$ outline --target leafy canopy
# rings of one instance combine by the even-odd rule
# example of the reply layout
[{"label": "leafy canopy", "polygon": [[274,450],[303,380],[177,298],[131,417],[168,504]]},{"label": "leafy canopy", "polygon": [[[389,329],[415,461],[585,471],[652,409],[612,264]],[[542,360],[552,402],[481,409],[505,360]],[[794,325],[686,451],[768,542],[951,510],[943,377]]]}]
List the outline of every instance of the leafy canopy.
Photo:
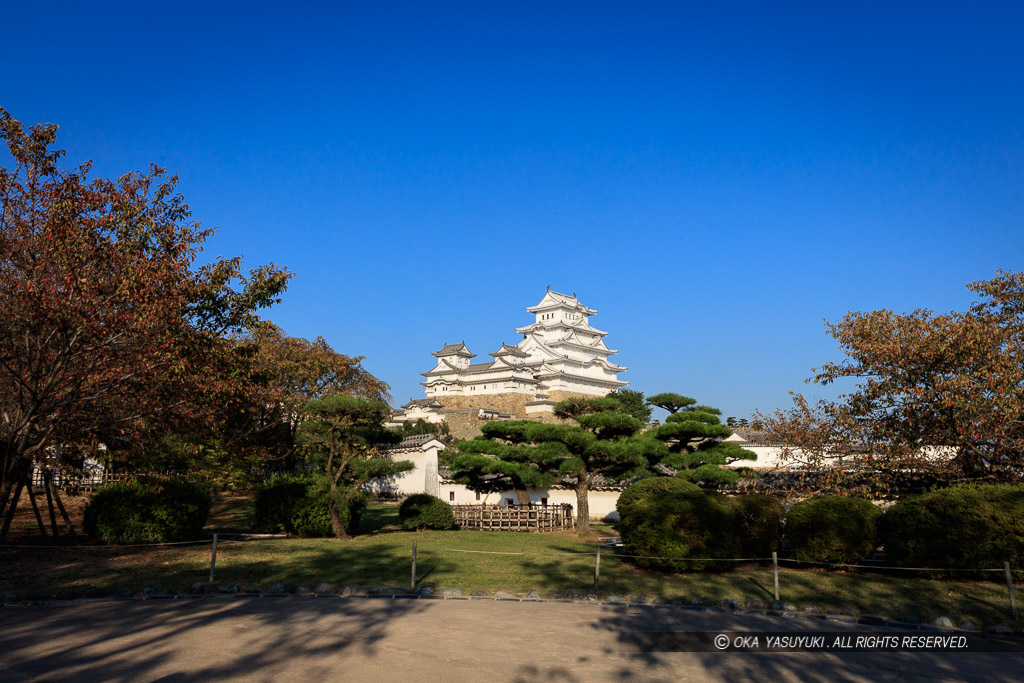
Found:
[{"label": "leafy canopy", "polygon": [[647,472],[648,453],[659,448],[659,443],[640,434],[644,423],[629,413],[620,401],[612,397],[599,398],[572,398],[555,405],[555,415],[565,420],[567,424],[549,424],[530,421],[495,422],[484,426],[482,438],[455,443],[458,454],[452,462],[457,479],[488,490],[503,490],[505,482],[521,486],[545,487],[555,483],[573,487],[577,496],[577,529],[582,536],[589,533],[589,490],[603,480],[617,481],[637,477]]},{"label": "leafy canopy", "polygon": [[14,486],[24,482],[31,463],[53,457],[54,448],[102,441],[111,447],[138,442],[156,428],[173,431],[207,428],[220,420],[226,406],[236,405],[246,388],[233,373],[235,349],[226,337],[259,324],[259,311],[277,301],[291,274],[271,264],[243,273],[240,258],[218,259],[200,267],[195,260],[211,231],[190,219],[190,210],[176,190],[177,179],[156,166],[112,180],[89,177],[89,162],[69,171],[59,167],[64,152],[52,149],[58,127],[49,124],[27,129],[0,108],[0,134],[7,146],[11,163],[0,168],[0,358],[0,509],[5,507]]},{"label": "leafy canopy", "polygon": [[413,462],[393,460],[381,447],[399,440],[397,435],[382,426],[390,416],[390,409],[385,403],[358,397],[336,395],[308,402],[303,410],[309,417],[299,425],[297,438],[310,464],[327,475],[332,497],[329,502],[333,530],[340,539],[348,536],[340,511],[346,503],[347,492],[355,491],[373,479],[393,476],[412,469]]},{"label": "leafy canopy", "polygon": [[825,363],[810,380],[824,386],[850,377],[858,383],[852,392],[814,404],[795,393],[793,409],[760,417],[775,439],[788,445],[788,458],[814,467],[861,468],[885,479],[895,468],[943,473],[962,480],[1016,481],[1024,468],[1024,273],[998,272],[993,279],[971,283],[967,288],[980,297],[966,310],[940,314],[922,308],[902,315],[887,309],[869,312],[852,312],[825,327],[847,357],[838,363]]},{"label": "leafy canopy", "polygon": [[669,412],[664,424],[652,430],[650,434],[654,438],[666,444],[667,452],[661,459],[661,464],[677,471],[675,476],[689,481],[713,484],[733,484],[740,478],[740,472],[723,467],[739,461],[757,459],[755,454],[732,443],[721,441],[732,434],[732,430],[720,423],[721,411],[715,408],[698,404],[695,399],[674,393],[663,393],[649,397],[648,402]]}]

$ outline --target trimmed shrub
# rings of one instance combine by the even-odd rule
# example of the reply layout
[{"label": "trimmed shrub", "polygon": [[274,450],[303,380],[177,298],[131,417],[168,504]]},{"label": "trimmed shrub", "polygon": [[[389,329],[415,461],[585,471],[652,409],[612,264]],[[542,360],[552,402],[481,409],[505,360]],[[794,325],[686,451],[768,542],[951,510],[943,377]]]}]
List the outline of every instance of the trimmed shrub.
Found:
[{"label": "trimmed shrub", "polygon": [[751,494],[732,498],[738,509],[743,557],[769,557],[773,551],[777,551],[786,512],[782,502],[771,496],[760,494]]},{"label": "trimmed shrub", "polygon": [[202,486],[184,479],[140,480],[129,483],[118,483],[102,487],[91,496],[84,512],[83,524],[86,535],[110,543],[153,543],[189,540],[200,537],[209,514],[212,499],[210,493]]},{"label": "trimmed shrub", "polygon": [[1024,527],[1020,524],[1024,516],[1024,487],[1005,485],[961,485],[903,499],[885,512],[878,522],[879,536],[885,544],[888,562],[898,566],[975,569],[1000,569],[1007,560],[1015,567],[1024,563]]},{"label": "trimmed shrub", "polygon": [[425,493],[411,495],[403,501],[399,509],[399,516],[402,528],[408,530],[432,529],[443,530],[453,529],[455,525],[453,512],[449,504],[434,496]]},{"label": "trimmed shrub", "polygon": [[792,550],[794,558],[801,561],[832,563],[856,563],[865,558],[876,546],[875,520],[881,513],[879,509],[866,499],[832,496],[816,496],[793,505],[786,516],[785,536]]},{"label": "trimmed shrub", "polygon": [[616,507],[621,519],[630,513],[634,506],[638,505],[642,507],[649,504],[651,498],[662,494],[701,491],[700,487],[691,482],[673,477],[657,476],[643,479],[634,483],[623,490],[617,499]]},{"label": "trimmed shrub", "polygon": [[643,480],[627,488],[620,497],[617,507],[620,515],[620,527],[624,548],[627,554],[641,556],[631,560],[639,566],[660,571],[697,571],[732,568],[734,563],[709,560],[677,561],[673,558],[738,558],[741,547],[736,503],[719,494],[706,492],[689,482],[667,476]]},{"label": "trimmed shrub", "polygon": [[[309,473],[286,473],[276,475],[255,490],[253,526],[255,530],[265,533],[287,533],[307,537],[325,537],[333,535],[329,510],[330,490],[325,477]],[[350,535],[357,532],[367,501],[366,493],[343,488],[335,493],[339,498],[338,510],[345,530]]]}]

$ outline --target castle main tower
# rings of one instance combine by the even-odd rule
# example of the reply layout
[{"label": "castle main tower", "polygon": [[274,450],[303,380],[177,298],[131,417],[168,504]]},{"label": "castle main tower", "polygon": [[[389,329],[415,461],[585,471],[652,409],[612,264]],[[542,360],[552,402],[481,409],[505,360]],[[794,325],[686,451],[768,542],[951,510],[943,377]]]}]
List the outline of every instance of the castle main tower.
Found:
[{"label": "castle main tower", "polygon": [[617,377],[628,368],[610,362],[608,358],[618,352],[605,345],[607,333],[590,326],[589,318],[598,312],[579,303],[575,294],[569,296],[549,289],[539,303],[525,309],[536,317],[533,323],[515,329],[523,338],[514,346],[503,343],[491,356],[492,360],[479,363],[470,362],[477,356],[470,352],[464,343],[446,345],[432,354],[437,360],[434,368],[423,374],[427,399],[435,399],[447,410],[483,409],[518,418],[535,417],[541,420],[556,402],[572,396],[602,396],[629,383]]}]

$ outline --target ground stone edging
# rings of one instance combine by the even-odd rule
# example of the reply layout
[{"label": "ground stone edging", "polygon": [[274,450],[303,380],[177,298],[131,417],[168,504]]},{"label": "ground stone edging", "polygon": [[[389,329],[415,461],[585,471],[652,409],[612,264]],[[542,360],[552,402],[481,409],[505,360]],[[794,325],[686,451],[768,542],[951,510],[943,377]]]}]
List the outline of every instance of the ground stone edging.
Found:
[{"label": "ground stone edging", "polygon": [[[516,602],[547,602],[632,607],[663,608],[730,613],[737,615],[757,615],[793,619],[808,619],[931,632],[980,632],[978,625],[966,619],[955,625],[949,617],[939,616],[924,625],[914,615],[902,615],[894,619],[880,615],[860,614],[848,607],[824,610],[814,604],[801,608],[779,601],[769,606],[761,600],[749,600],[744,603],[728,598],[716,603],[706,598],[693,598],[688,602],[681,598],[650,597],[640,594],[625,596],[610,594],[603,597],[591,592],[555,591],[545,597],[537,590],[528,591],[523,597],[499,589],[493,595],[482,589],[472,589],[468,593],[457,587],[444,587],[438,593],[433,586],[424,585],[413,589],[394,587],[336,585],[326,582],[317,582],[312,588],[307,584],[293,584],[290,592],[282,581],[269,584],[266,591],[258,586],[241,588],[234,584],[214,584],[196,581],[185,594],[169,587],[162,593],[151,587],[143,588],[138,595],[130,589],[122,588],[104,596],[84,597],[75,589],[66,589],[55,597],[30,595],[23,601],[13,594],[3,594],[0,606],[78,604],[151,600],[273,598],[283,597],[454,600],[482,600]],[[985,634],[1021,636],[1010,626],[998,625],[985,628]]]}]

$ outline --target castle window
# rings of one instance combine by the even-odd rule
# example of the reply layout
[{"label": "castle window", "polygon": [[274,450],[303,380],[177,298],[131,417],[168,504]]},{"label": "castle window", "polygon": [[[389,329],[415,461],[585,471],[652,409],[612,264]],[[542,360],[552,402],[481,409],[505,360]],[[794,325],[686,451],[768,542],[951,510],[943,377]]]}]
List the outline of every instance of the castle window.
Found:
[{"label": "castle window", "polygon": [[476,492],[475,497],[477,501],[481,500],[481,496],[480,492]]},{"label": "castle window", "polygon": [[539,500],[541,501],[541,505],[545,507],[548,505],[548,499],[547,497],[543,497]]},{"label": "castle window", "polygon": [[450,494],[450,501],[453,502],[455,501],[456,496],[455,491],[451,491]]}]

